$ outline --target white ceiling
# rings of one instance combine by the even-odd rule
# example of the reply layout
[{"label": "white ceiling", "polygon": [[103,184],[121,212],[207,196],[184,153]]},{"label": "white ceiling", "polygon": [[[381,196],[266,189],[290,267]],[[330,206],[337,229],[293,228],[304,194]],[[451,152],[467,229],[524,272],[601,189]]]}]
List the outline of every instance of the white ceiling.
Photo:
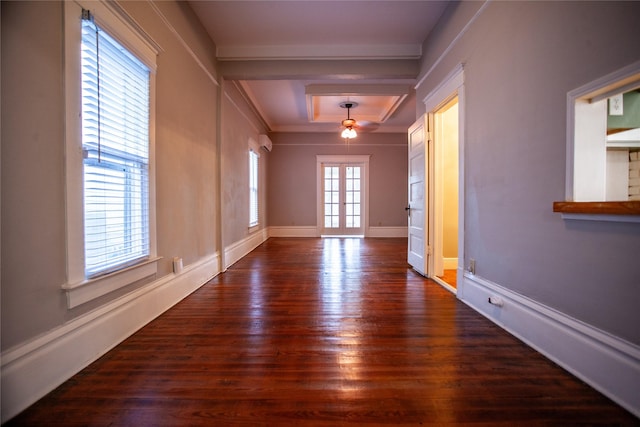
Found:
[{"label": "white ceiling", "polygon": [[422,44],[448,5],[449,1],[366,1],[362,0],[284,1],[213,1],[191,0],[190,5],[217,46],[217,56],[224,74],[227,69],[228,76],[252,104],[269,130],[275,132],[337,132],[342,119],[346,118],[346,110],[339,107],[341,101],[354,101],[359,105],[351,111],[351,117],[356,119],[364,131],[387,132],[404,132],[415,119],[415,101],[414,86]]}]

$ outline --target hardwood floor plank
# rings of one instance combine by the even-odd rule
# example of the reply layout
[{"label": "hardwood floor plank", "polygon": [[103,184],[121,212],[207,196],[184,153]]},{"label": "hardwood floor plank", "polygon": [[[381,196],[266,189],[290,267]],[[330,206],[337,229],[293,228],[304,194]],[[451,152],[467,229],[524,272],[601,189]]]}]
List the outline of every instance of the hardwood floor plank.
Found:
[{"label": "hardwood floor plank", "polygon": [[8,423],[13,426],[63,425],[68,426],[181,426],[188,425],[263,426],[292,425],[317,426],[361,425],[492,426],[565,426],[578,425],[639,426],[639,420],[457,300],[449,291],[412,271],[406,264],[406,239],[337,239],[275,238],[268,241]]}]

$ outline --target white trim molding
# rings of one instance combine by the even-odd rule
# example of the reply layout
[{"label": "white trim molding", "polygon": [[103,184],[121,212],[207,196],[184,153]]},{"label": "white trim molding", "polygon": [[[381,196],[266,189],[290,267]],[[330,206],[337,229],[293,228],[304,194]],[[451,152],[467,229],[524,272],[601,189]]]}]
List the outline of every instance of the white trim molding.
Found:
[{"label": "white trim molding", "polygon": [[484,2],[476,12],[454,38],[440,55],[433,63],[429,69],[425,74],[420,77],[418,83],[414,87],[415,90],[418,90],[420,86],[421,86],[434,70],[440,63],[449,53],[457,43],[461,39],[471,26],[483,12],[489,4],[490,4],[491,0],[485,0]]},{"label": "white trim molding", "polygon": [[[316,208],[317,230],[316,235],[320,236],[324,234],[329,235],[340,234],[339,229],[345,230],[344,224],[339,228],[324,228],[324,206],[323,169],[325,165],[330,165],[334,166],[341,165],[356,165],[362,166],[360,210],[361,225],[360,229],[352,228],[349,234],[360,235],[367,233],[369,229],[369,178],[370,154],[358,155],[345,154],[343,155],[316,155],[316,200],[317,204]],[[340,214],[344,217],[344,212]],[[343,178],[341,177],[341,183]]]},{"label": "white trim molding", "polygon": [[[434,249],[437,254],[442,253],[443,236],[442,231],[442,214],[441,209],[444,179],[443,174],[443,155],[437,133],[433,131],[435,127],[434,121],[436,113],[450,102],[457,97],[458,101],[458,234],[458,249],[457,260],[464,261],[465,247],[464,228],[465,220],[464,214],[465,198],[465,142],[466,138],[465,127],[466,120],[465,71],[464,63],[459,63],[450,71],[444,79],[433,88],[423,100],[427,117],[427,123],[431,131],[428,133],[430,141],[427,146],[429,162],[428,169],[430,174],[428,178],[429,187],[427,193],[429,197],[428,202],[428,229],[435,231],[428,235],[427,246]],[[443,267],[444,261],[439,257],[429,256],[425,265],[427,276],[433,276]],[[461,268],[458,268],[457,279],[461,282]]]},{"label": "white trim molding", "polygon": [[319,237],[317,232],[317,228],[314,224],[314,226],[269,226],[269,237]]},{"label": "white trim molding", "polygon": [[372,227],[370,226],[365,234],[366,237],[379,238],[406,238],[408,235],[408,226],[378,226]]},{"label": "white trim molding", "polygon": [[188,54],[212,82],[216,86],[221,86],[212,70],[209,70],[207,66],[200,58],[197,53],[193,50],[173,25],[167,17],[160,9],[154,1],[149,1],[148,4],[154,11],[162,21],[168,30],[172,33]]},{"label": "white trim molding", "polygon": [[3,352],[1,356],[1,380],[2,388],[1,422],[5,422],[19,413],[96,360],[147,324],[206,283],[220,272],[220,263],[219,254],[214,254],[196,263],[186,266],[180,274],[170,274],[109,303],[37,338]]},{"label": "white trim molding", "polygon": [[224,258],[227,265],[224,266],[224,270],[238,261],[268,239],[268,233],[266,229],[262,229],[249,235],[245,238],[230,245],[225,248],[225,256]]},{"label": "white trim molding", "polygon": [[[269,237],[304,237],[308,238],[313,237],[320,237],[316,226],[269,226]],[[407,238],[407,226],[377,226],[375,227],[370,227],[365,230],[365,237],[378,238]]]},{"label": "white trim molding", "polygon": [[640,402],[638,398],[640,379],[640,347],[568,316],[560,312],[490,281],[465,272],[462,283],[459,283],[457,296],[465,303],[498,325],[620,405],[640,418]]},{"label": "white trim molding", "polygon": [[157,263],[162,257],[157,257],[153,259],[145,261],[135,265],[94,279],[90,279],[77,284],[66,284],[61,287],[65,291],[67,298],[67,307],[70,309],[107,294],[123,287],[127,285],[146,278],[150,278],[155,276],[157,272]]},{"label": "white trim molding", "polygon": [[640,223],[640,216],[634,215],[614,215],[592,214],[570,213],[562,213],[560,217],[564,220],[596,221],[617,222]]}]

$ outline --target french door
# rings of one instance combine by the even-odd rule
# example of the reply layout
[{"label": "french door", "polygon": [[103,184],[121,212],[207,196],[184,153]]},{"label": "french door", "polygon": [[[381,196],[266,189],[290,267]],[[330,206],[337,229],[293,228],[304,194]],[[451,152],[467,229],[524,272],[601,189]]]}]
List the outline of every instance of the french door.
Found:
[{"label": "french door", "polygon": [[346,162],[323,162],[320,164],[319,209],[320,235],[365,235],[366,206],[365,202],[366,196],[366,163]]}]

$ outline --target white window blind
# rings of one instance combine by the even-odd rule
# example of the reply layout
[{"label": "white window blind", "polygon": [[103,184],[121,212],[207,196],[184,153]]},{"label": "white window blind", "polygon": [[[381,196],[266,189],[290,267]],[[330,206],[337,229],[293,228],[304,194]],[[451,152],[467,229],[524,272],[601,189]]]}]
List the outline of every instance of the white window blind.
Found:
[{"label": "white window blind", "polygon": [[81,63],[82,73],[82,144],[83,148],[85,272],[88,278],[113,271],[135,263],[149,256],[149,215],[148,188],[149,154],[149,69],[91,20],[87,11],[83,11]]},{"label": "white window blind", "polygon": [[259,155],[252,150],[251,149],[249,157],[249,176],[250,198],[250,218],[249,225],[254,226],[258,224],[258,165]]}]

